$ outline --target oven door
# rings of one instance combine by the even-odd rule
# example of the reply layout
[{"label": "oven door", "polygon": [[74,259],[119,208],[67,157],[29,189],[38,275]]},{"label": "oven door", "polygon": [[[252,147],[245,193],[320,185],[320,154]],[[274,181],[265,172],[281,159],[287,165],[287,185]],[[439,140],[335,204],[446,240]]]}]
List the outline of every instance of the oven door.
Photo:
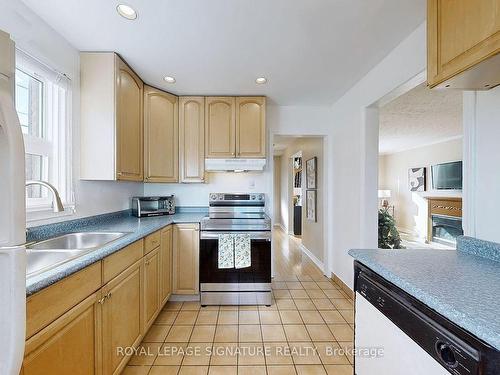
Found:
[{"label": "oven door", "polygon": [[233,268],[229,269],[218,269],[218,234],[230,232],[202,231],[200,235],[200,284],[206,283],[217,284],[225,283],[244,284],[242,283],[252,284],[271,283],[271,231],[255,232],[236,232],[250,234],[251,244],[251,266],[247,268],[237,269]]}]

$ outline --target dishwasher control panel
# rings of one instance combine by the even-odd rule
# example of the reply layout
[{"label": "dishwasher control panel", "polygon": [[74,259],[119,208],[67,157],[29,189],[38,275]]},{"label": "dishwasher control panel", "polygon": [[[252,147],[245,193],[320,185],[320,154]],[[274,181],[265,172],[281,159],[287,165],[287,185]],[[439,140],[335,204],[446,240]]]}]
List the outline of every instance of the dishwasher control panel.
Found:
[{"label": "dishwasher control panel", "polygon": [[444,367],[449,373],[457,375],[476,375],[497,374],[498,365],[500,360],[500,353],[494,349],[487,346],[469,333],[448,320],[397,287],[357,262],[355,266],[355,290],[371,304],[390,320],[417,344]]}]

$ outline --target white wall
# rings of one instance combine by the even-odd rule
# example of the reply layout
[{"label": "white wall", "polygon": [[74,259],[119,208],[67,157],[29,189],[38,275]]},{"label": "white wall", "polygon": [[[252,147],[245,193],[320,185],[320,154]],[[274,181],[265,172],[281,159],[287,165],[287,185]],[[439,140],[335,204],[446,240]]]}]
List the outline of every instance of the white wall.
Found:
[{"label": "white wall", "polygon": [[465,234],[489,241],[500,242],[499,216],[500,210],[500,150],[499,146],[500,136],[500,87],[488,91],[472,92],[464,92],[464,143],[465,147],[464,156],[464,212],[466,216],[464,223]]},{"label": "white wall", "polygon": [[[273,161],[274,173],[273,188],[274,186],[273,197],[281,197],[281,156],[274,156]],[[275,219],[275,225],[280,223],[280,199],[274,199],[273,210],[273,216]]]},{"label": "white wall", "polygon": [[[265,172],[245,172],[241,173],[223,172],[206,173],[206,183],[202,184],[160,184],[152,183],[144,184],[144,195],[164,195],[175,194],[176,205],[181,206],[208,206],[209,193],[216,192],[261,192],[265,193],[268,200],[272,197],[272,191],[268,189],[273,183],[267,180],[273,176],[270,173],[271,167],[268,160],[268,164]],[[267,204],[267,210],[272,215],[272,204]]]},{"label": "white wall", "polygon": [[[428,207],[426,197],[445,196],[462,197],[461,191],[437,191],[432,189],[431,176],[431,166],[439,163],[462,160],[463,140],[461,138],[391,154],[381,155],[379,159],[379,188],[391,190],[390,204],[395,206],[395,217],[397,227],[402,231],[409,233],[423,241],[427,239],[428,225]],[[415,167],[426,167],[426,192],[411,192],[408,187],[408,170]]]},{"label": "white wall", "polygon": [[426,68],[426,26],[424,22],[391,52],[376,66],[333,105],[332,112],[333,119],[331,135],[333,140],[333,177],[329,182],[333,188],[329,188],[329,193],[333,198],[333,225],[329,230],[331,249],[330,267],[336,275],[352,288],[353,284],[353,259],[346,253],[353,248],[377,248],[377,196],[378,132],[378,110],[371,108],[374,103],[421,72]]},{"label": "white wall", "polygon": [[[72,82],[73,97],[72,112],[73,150],[72,156],[73,160],[73,175],[76,206],[76,215],[60,217],[55,220],[59,221],[125,209],[130,207],[130,196],[142,194],[143,188],[141,183],[95,182],[84,182],[79,180],[79,123],[80,113],[79,108],[80,104],[79,87],[79,52],[19,0],[0,0],[0,29],[10,33],[19,48],[53,68],[68,75]],[[31,222],[30,225],[36,225],[53,221],[47,220],[42,222]]]}]

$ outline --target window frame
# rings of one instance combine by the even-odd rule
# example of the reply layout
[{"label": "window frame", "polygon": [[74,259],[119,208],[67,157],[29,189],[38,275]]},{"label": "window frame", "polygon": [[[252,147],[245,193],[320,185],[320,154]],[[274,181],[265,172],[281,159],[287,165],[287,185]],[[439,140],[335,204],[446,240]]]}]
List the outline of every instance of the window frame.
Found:
[{"label": "window frame", "polygon": [[41,137],[23,133],[26,154],[40,155],[47,161],[45,175],[48,181],[56,187],[59,193],[65,209],[65,213],[53,213],[53,197],[49,191],[43,198],[26,198],[27,222],[49,218],[56,216],[74,214],[74,197],[72,171],[72,98],[71,81],[66,75],[62,74],[21,50],[16,49],[16,69],[43,83],[42,96]]}]

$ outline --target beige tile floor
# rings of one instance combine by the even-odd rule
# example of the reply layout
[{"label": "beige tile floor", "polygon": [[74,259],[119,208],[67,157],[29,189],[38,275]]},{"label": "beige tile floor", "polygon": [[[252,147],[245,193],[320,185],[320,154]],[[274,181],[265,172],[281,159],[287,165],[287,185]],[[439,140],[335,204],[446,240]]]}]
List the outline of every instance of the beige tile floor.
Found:
[{"label": "beige tile floor", "polygon": [[321,271],[300,251],[295,238],[290,237],[278,230],[274,234],[276,276],[273,280],[273,302],[271,306],[215,306],[201,307],[198,302],[168,302],[143,340],[138,354],[132,358],[122,374],[129,375],[262,375],[348,375],[353,375],[352,358],[346,350],[352,347],[353,335],[353,302],[338,286],[322,275]]}]

